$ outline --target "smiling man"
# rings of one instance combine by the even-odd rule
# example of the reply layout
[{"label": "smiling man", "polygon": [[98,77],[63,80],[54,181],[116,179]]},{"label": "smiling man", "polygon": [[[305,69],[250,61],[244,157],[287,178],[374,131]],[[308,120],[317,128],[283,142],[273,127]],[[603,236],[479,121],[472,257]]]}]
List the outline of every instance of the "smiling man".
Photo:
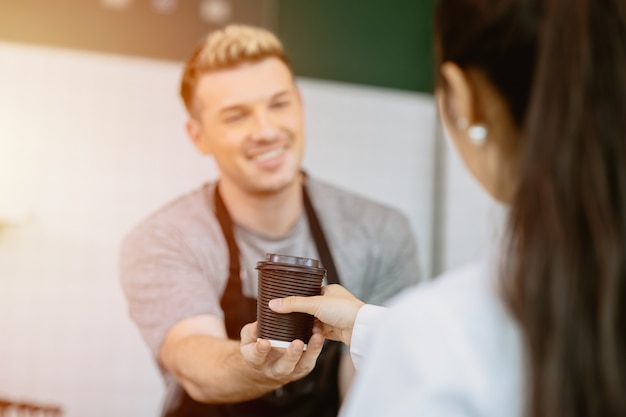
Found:
[{"label": "smiling man", "polygon": [[[308,341],[295,340],[285,349],[272,348],[265,339],[247,345],[240,342],[243,325],[256,321],[257,264],[268,252],[320,259],[328,271],[327,282],[340,283],[366,303],[380,304],[418,279],[417,249],[408,220],[397,211],[305,176],[301,168],[305,144],[303,101],[279,39],[263,29],[233,25],[212,33],[201,43],[185,65],[180,92],[189,114],[186,131],[199,152],[214,158],[220,171],[219,179],[171,202],[137,226],[124,240],[121,255],[121,278],[131,314],[162,371],[166,384],[163,416],[303,416],[328,417],[337,415],[341,395],[349,384],[353,371],[348,352],[317,334]],[[244,335],[246,340],[255,340],[257,335]]]}]

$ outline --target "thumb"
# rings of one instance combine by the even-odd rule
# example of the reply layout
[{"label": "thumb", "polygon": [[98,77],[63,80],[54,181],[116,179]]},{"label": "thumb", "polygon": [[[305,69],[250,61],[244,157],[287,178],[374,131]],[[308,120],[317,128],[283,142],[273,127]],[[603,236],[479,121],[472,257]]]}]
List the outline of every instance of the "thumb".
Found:
[{"label": "thumb", "polygon": [[297,296],[292,296],[288,297],[270,300],[269,305],[270,309],[278,313],[288,313],[297,312],[315,315],[318,308],[318,300],[320,296],[303,297]]}]

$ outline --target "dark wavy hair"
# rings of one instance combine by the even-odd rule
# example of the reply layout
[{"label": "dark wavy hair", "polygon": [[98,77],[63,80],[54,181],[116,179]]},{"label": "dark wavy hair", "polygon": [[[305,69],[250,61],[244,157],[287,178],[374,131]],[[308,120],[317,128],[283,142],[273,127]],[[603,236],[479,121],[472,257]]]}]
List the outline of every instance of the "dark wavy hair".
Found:
[{"label": "dark wavy hair", "polygon": [[505,100],[522,134],[515,145],[515,162],[516,182],[509,220],[506,253],[501,271],[503,298],[521,328],[527,355],[527,416],[538,417],[626,416],[626,0],[437,0],[435,20],[436,56],[437,66],[446,61],[454,62],[462,68],[473,68],[483,71]]}]

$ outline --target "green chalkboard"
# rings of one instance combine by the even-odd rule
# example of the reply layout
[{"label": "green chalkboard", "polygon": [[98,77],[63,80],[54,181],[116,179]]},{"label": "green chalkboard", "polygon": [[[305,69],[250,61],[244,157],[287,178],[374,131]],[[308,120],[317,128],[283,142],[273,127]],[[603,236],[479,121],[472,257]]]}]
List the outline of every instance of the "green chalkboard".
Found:
[{"label": "green chalkboard", "polygon": [[422,92],[433,92],[432,17],[435,0],[279,0],[276,28],[284,43],[296,74],[302,76],[362,84]]},{"label": "green chalkboard", "polygon": [[127,1],[129,6],[118,10],[104,7],[105,2],[92,0],[0,0],[0,40],[23,42],[179,61],[185,60],[197,42],[208,32],[224,24],[234,22],[263,26],[277,33],[284,43],[296,74],[302,76],[422,92],[431,92],[433,83],[432,58],[432,15],[435,0],[225,0],[232,9],[231,19],[218,25],[204,20],[199,16],[203,0],[180,0],[172,12],[160,13],[153,7],[157,2],[146,0]]}]

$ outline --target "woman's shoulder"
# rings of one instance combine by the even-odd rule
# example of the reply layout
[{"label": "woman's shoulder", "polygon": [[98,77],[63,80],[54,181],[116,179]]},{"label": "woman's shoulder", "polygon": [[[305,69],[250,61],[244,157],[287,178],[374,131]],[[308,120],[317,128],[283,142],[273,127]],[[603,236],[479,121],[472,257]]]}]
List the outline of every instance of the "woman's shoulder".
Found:
[{"label": "woman's shoulder", "polygon": [[517,327],[500,295],[498,276],[494,267],[487,259],[482,259],[446,273],[432,280],[414,287],[391,300],[390,304],[391,308],[388,322],[398,324],[398,329],[410,327],[417,332],[427,334],[435,329],[443,338],[465,344],[465,348],[485,352],[498,349],[506,345],[517,343]]},{"label": "woman's shoulder", "polygon": [[[489,416],[518,415],[522,379],[521,362],[521,347],[519,331],[503,304],[499,295],[496,276],[489,262],[484,260],[469,264],[444,274],[429,282],[415,286],[393,299],[382,323],[377,330],[374,345],[367,356],[371,357],[370,366],[376,368],[375,362],[381,362],[384,367],[397,366],[397,371],[409,375],[414,382],[414,391],[423,393],[425,397],[414,401],[418,405],[438,409],[443,401],[449,409],[460,397],[480,415]],[[393,352],[393,356],[386,363],[381,357],[381,352]],[[436,398],[426,395],[435,392],[440,395]]]},{"label": "woman's shoulder", "polygon": [[[413,287],[393,299],[383,318],[379,322],[368,347],[364,352],[365,361],[359,369],[360,377],[346,406],[354,415],[375,414],[377,403],[367,403],[364,399],[375,395],[379,403],[386,404],[388,415],[477,415],[495,417],[521,415],[523,380],[522,351],[517,325],[507,316],[499,300],[495,277],[488,262],[478,261],[447,273],[433,280]],[[382,385],[379,381],[392,381]]]},{"label": "woman's shoulder", "polygon": [[492,268],[486,259],[481,259],[452,270],[405,291],[390,301],[390,305],[397,309],[416,307],[439,308],[445,306],[459,308],[467,308],[479,301],[486,299],[493,299],[497,292],[497,280]]}]

